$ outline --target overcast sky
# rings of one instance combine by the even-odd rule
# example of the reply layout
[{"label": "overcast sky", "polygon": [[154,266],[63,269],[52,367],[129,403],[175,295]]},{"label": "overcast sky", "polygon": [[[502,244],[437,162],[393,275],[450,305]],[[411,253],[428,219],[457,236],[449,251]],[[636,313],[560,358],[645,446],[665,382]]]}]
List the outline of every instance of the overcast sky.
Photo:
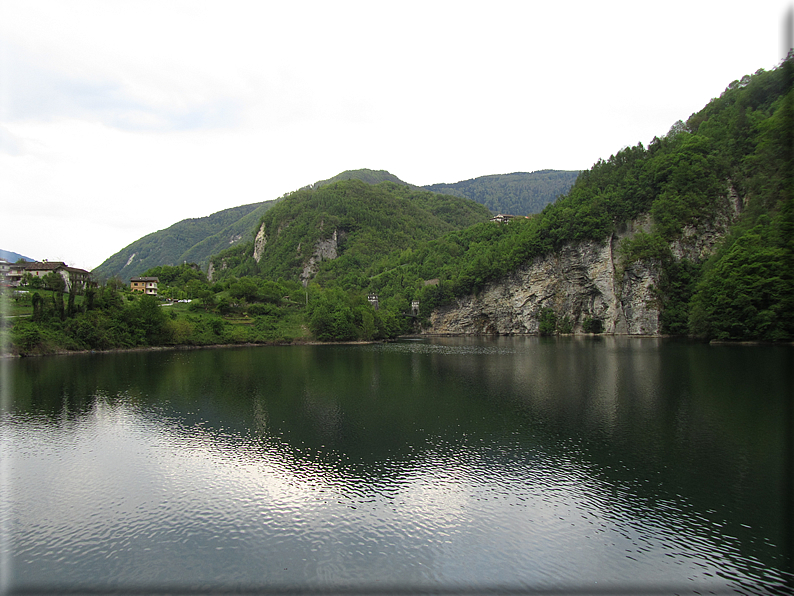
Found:
[{"label": "overcast sky", "polygon": [[186,218],[205,216],[225,208],[271,199],[348,169],[384,169],[416,185],[463,180],[483,175],[549,169],[586,169],[625,146],[648,142],[716,97],[736,78],[778,65],[784,52],[783,25],[791,1],[717,2],[430,2],[338,2],[64,1],[0,0],[0,194],[3,203],[0,247],[36,259],[60,260],[89,270],[140,237]]}]

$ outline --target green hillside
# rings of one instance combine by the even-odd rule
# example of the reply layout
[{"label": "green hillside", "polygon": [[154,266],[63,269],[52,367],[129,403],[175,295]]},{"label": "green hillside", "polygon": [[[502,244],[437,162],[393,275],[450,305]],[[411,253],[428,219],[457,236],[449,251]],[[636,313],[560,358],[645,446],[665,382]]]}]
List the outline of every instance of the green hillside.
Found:
[{"label": "green hillside", "polygon": [[366,183],[374,185],[383,182],[392,182],[397,184],[409,186],[413,188],[419,188],[401,180],[396,176],[384,170],[357,169],[359,170],[348,170],[326,180],[321,180],[300,190],[307,190],[316,189],[322,186],[337,182],[354,179],[360,180]]},{"label": "green hillside", "polygon": [[132,277],[136,276],[153,267],[164,265],[176,265],[186,262],[195,262],[205,267],[210,256],[242,241],[250,240],[250,232],[264,213],[276,202],[266,201],[261,203],[248,204],[220,211],[205,217],[182,220],[165,229],[147,235],[129,245],[106,260],[92,272],[97,279],[102,280],[117,276],[126,282]]},{"label": "green hillside", "polygon": [[315,281],[324,284],[336,282],[347,287],[359,287],[366,283],[366,275],[374,263],[391,253],[415,248],[421,243],[490,218],[488,210],[472,201],[452,196],[432,193],[392,182],[383,182],[373,185],[354,178],[321,185],[314,190],[299,190],[285,198],[265,214],[255,232],[260,232],[264,242],[259,262],[254,257],[254,242],[228,249],[211,259],[215,280],[231,276],[251,275],[270,278],[298,279],[321,242],[332,242],[335,234],[337,258],[323,260],[318,265]]},{"label": "green hillside", "polygon": [[[687,120],[676,123],[664,138],[655,138],[646,149],[642,144],[626,148],[581,174],[569,193],[534,217],[501,226],[483,224],[452,233],[408,255],[393,255],[381,265],[386,273],[370,283],[369,289],[386,293],[400,291],[407,284],[412,285],[425,313],[455,297],[478,291],[486,283],[503,277],[533,258],[559,249],[566,243],[587,240],[605,240],[631,220],[643,214],[651,214],[652,229],[621,245],[625,262],[645,260],[663,265],[663,281],[655,290],[663,307],[662,324],[664,332],[727,340],[794,340],[794,218],[792,172],[794,121],[791,56],[779,69],[762,71],[733,82],[723,94]],[[733,190],[740,197],[743,208],[738,224],[706,263],[674,258],[669,244],[681,236],[686,226],[696,229],[717,217],[716,206]],[[438,285],[422,287],[422,279],[440,278]]]},{"label": "green hillside", "polygon": [[20,260],[29,261],[33,261],[35,260],[12,251],[0,250],[0,259],[4,259],[11,263],[15,263]]},{"label": "green hillside", "polygon": [[426,190],[468,198],[487,207],[491,212],[518,215],[528,215],[538,213],[547,205],[568,192],[578,176],[578,171],[542,170],[530,173],[519,172],[509,174],[484,176],[455,183],[442,183],[424,186]]},{"label": "green hillside", "polygon": [[[778,68],[733,81],[717,99],[649,144],[625,148],[580,174],[569,192],[532,217],[501,224],[490,222],[488,209],[472,200],[417,189],[390,180],[372,185],[357,179],[341,180],[290,193],[275,204],[248,206],[228,215],[235,223],[249,217],[241,242],[211,258],[213,280],[191,266],[151,269],[163,278],[162,294],[193,300],[164,310],[152,296],[134,296],[118,281],[64,296],[44,278],[30,281],[32,291],[19,295],[11,306],[19,316],[11,329],[12,352],[22,354],[48,353],[58,349],[101,349],[147,345],[192,345],[390,338],[415,331],[436,307],[481,291],[491,281],[513,282],[513,274],[531,260],[582,241],[611,242],[633,222],[643,221],[642,230],[619,241],[608,255],[618,284],[631,265],[643,264],[660,272],[649,287],[655,307],[660,307],[661,333],[720,340],[794,341],[794,54]],[[202,220],[183,221],[187,243],[173,231],[138,247],[160,255],[183,242],[182,254],[203,240],[230,229],[231,223],[210,233]],[[732,227],[711,250],[691,253],[673,250],[678,240],[713,231],[730,202]],[[548,317],[539,326],[551,334],[561,328]],[[599,331],[592,318],[582,324],[583,331]],[[368,302],[370,291],[379,295],[379,310]],[[418,317],[410,315],[413,300],[420,300]],[[563,322],[569,313],[550,313]]]},{"label": "green hillside", "polygon": [[[259,220],[275,201],[266,201],[223,210],[206,217],[183,220],[163,230],[151,233],[129,245],[106,260],[93,271],[96,278],[102,280],[117,276],[125,281],[153,267],[183,263],[196,263],[206,270],[211,257],[233,246],[252,240],[251,231],[257,229]],[[517,200],[526,205],[545,205],[567,190],[577,173],[547,170],[530,174],[521,173],[495,176],[486,176],[452,184],[433,185],[425,190],[471,199],[487,206],[494,212],[521,214],[525,212],[537,212],[536,207],[517,207]],[[346,171],[326,180],[321,180],[305,187],[301,191],[310,191],[342,181],[357,180],[373,185],[388,182],[416,190],[421,188],[401,180],[396,176],[384,170],[359,169]]]}]

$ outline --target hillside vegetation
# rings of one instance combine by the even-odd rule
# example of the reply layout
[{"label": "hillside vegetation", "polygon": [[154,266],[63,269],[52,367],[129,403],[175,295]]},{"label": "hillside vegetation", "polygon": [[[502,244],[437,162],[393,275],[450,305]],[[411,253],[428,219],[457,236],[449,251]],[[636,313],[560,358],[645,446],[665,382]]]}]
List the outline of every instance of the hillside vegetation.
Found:
[{"label": "hillside vegetation", "polygon": [[555,201],[559,196],[567,194],[579,174],[578,171],[543,170],[530,173],[519,172],[508,174],[483,176],[451,184],[442,183],[423,186],[426,190],[468,198],[487,207],[491,212],[518,215],[529,215],[539,213],[546,205]]},{"label": "hillside vegetation", "polygon": [[30,262],[35,260],[15,252],[0,249],[0,259],[4,259],[11,263],[15,263],[21,260]]},{"label": "hillside vegetation", "polygon": [[[232,248],[212,258],[213,281],[235,276],[250,275],[275,279],[282,277],[288,279],[311,278],[322,285],[335,283],[347,289],[364,287],[373,265],[391,253],[412,249],[424,242],[441,237],[446,233],[488,220],[491,212],[471,200],[414,189],[394,182],[384,182],[374,185],[353,178],[320,186],[314,190],[301,190],[291,194],[263,216],[257,231],[261,244],[261,254],[255,254],[254,242]],[[316,271],[307,276],[304,271],[321,243],[333,246],[334,258],[325,257],[316,264]]]},{"label": "hillside vegetation", "polygon": [[[132,296],[118,281],[67,299],[52,288],[19,297],[13,311],[29,317],[15,319],[11,335],[17,353],[40,353],[59,349],[100,349],[121,346],[368,339],[387,338],[417,330],[435,307],[478,292],[491,282],[505,279],[531,260],[583,241],[608,242],[636,221],[651,221],[643,230],[620,241],[615,270],[644,261],[662,271],[653,295],[660,306],[663,333],[721,340],[794,341],[794,93],[792,88],[794,57],[789,57],[779,68],[738,79],[708,105],[648,144],[625,148],[580,174],[568,193],[532,217],[503,224],[490,223],[488,209],[470,200],[416,189],[394,182],[366,183],[357,179],[342,180],[289,194],[247,228],[248,240],[210,259],[216,276],[209,280],[197,266],[164,266],[148,270],[162,279],[162,295],[193,300],[163,309],[150,297]],[[735,199],[739,217],[714,252],[687,259],[672,251],[676,241],[717,221],[727,196]],[[540,333],[565,332],[566,314],[543,311]],[[379,295],[379,310],[368,303],[368,293]],[[586,331],[599,332],[597,321],[587,321]],[[420,300],[418,317],[412,314],[412,300]]]},{"label": "hillside vegetation", "polygon": [[383,170],[357,169],[359,170],[348,170],[326,180],[321,180],[300,190],[312,190],[333,183],[348,180],[359,180],[368,184],[374,185],[383,182],[392,182],[397,184],[411,187],[415,189],[419,188],[403,181],[396,176],[387,171]]},{"label": "hillside vegetation", "polygon": [[[134,242],[107,259],[93,271],[95,278],[101,280],[118,277],[125,282],[152,267],[185,263],[197,263],[206,270],[211,257],[232,246],[252,241],[262,215],[279,199],[226,209],[205,217],[183,220],[165,229],[150,234]],[[486,176],[451,184],[439,184],[428,186],[425,190],[471,199],[486,206],[493,212],[520,214],[538,212],[543,206],[568,191],[577,173],[546,170],[541,172]],[[326,180],[320,180],[300,190],[309,191],[341,181],[358,180],[374,186],[382,182],[391,182],[417,191],[422,189],[403,180],[385,170],[358,169],[346,171]]]},{"label": "hillside vegetation", "polygon": [[182,220],[165,229],[147,235],[129,245],[106,260],[91,272],[96,279],[103,280],[118,277],[126,283],[131,277],[140,275],[149,268],[164,265],[176,265],[186,262],[194,262],[206,268],[210,256],[242,241],[250,240],[250,232],[264,213],[273,205],[276,201],[265,201],[222,210],[205,217]]},{"label": "hillside vegetation", "polygon": [[[794,340],[794,227],[792,209],[792,130],[792,57],[774,71],[759,71],[734,82],[719,96],[685,122],[679,120],[663,138],[655,138],[647,148],[640,145],[626,148],[582,173],[567,196],[546,207],[537,217],[503,226],[480,225],[450,234],[409,255],[394,256],[385,268],[400,272],[401,280],[412,279],[425,312],[458,296],[479,291],[487,282],[502,278],[532,258],[560,249],[566,243],[588,240],[606,240],[629,221],[649,212],[653,223],[651,232],[639,234],[622,245],[624,261],[649,260],[663,265],[663,282],[655,289],[664,308],[662,322],[665,333],[729,340]],[[708,262],[694,262],[674,258],[669,245],[689,226],[695,227],[716,217],[715,206],[732,190],[740,197],[743,210],[738,223]],[[393,291],[393,273],[379,278],[380,291]],[[422,288],[420,279],[439,277],[439,284]]]}]

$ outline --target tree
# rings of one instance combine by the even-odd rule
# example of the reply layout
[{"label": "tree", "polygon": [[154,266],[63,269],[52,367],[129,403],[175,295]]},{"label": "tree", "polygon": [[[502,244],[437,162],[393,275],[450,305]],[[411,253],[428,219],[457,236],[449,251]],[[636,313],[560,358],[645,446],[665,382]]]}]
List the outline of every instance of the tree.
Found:
[{"label": "tree", "polygon": [[131,330],[133,335],[142,338],[146,345],[160,345],[166,337],[166,316],[155,297],[147,295],[143,295],[131,305],[124,310],[123,318]]},{"label": "tree", "polygon": [[69,288],[67,310],[67,317],[71,317],[76,313],[75,299],[77,291],[77,284],[73,283]]},{"label": "tree", "polygon": [[229,294],[234,298],[248,302],[256,302],[259,298],[260,291],[254,279],[250,277],[243,277],[237,282],[231,285],[229,289]]},{"label": "tree", "polygon": [[582,324],[583,330],[588,333],[598,334],[602,332],[602,321],[596,318],[586,317]]},{"label": "tree", "polygon": [[41,321],[43,314],[43,299],[38,292],[34,292],[32,296],[33,313],[32,316],[33,321],[37,322]]},{"label": "tree", "polygon": [[231,310],[231,305],[226,297],[222,297],[217,303],[216,310],[219,314],[223,315],[228,314]]},{"label": "tree", "polygon": [[42,279],[37,276],[35,276],[28,272],[25,272],[22,277],[21,281],[21,285],[28,287],[32,289],[43,289],[44,285]]},{"label": "tree", "polygon": [[362,313],[362,338],[367,341],[371,340],[375,336],[376,330],[375,323],[375,319],[373,313],[370,309],[365,308],[365,309]]},{"label": "tree", "polygon": [[551,307],[542,308],[539,318],[539,333],[542,337],[556,334],[557,319],[555,311]]},{"label": "tree", "polygon": [[53,306],[55,311],[58,315],[61,321],[65,320],[65,311],[64,307],[63,296],[61,292],[53,291],[52,296]]}]

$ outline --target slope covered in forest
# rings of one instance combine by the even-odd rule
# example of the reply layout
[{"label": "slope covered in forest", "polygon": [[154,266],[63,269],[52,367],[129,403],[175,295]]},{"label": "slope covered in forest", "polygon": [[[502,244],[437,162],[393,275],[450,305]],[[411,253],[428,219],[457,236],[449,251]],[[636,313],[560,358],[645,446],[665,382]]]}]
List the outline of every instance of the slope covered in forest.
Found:
[{"label": "slope covered in forest", "polygon": [[454,183],[441,183],[424,186],[425,190],[469,198],[487,207],[491,212],[516,215],[528,215],[538,213],[547,205],[568,192],[578,176],[578,171],[542,170],[530,173],[518,172],[509,174],[484,176]]},{"label": "slope covered in forest", "polygon": [[368,184],[378,184],[382,182],[390,182],[411,187],[416,189],[416,186],[403,181],[395,175],[384,170],[358,169],[356,170],[347,170],[328,179],[318,181],[311,185],[305,187],[300,190],[312,190],[336,182],[348,180],[359,180]]},{"label": "slope covered in forest", "polygon": [[144,236],[110,257],[92,271],[95,278],[101,280],[118,277],[127,282],[130,277],[139,275],[153,267],[165,265],[175,266],[184,262],[193,262],[205,266],[210,256],[242,241],[250,239],[250,231],[265,211],[269,209],[275,201],[266,201],[225,209],[205,217],[186,219],[178,222],[165,229]]},{"label": "slope covered in forest", "polygon": [[[336,287],[357,296],[375,293],[383,299],[420,300],[420,317],[428,330],[443,331],[433,319],[442,308],[447,321],[463,317],[481,322],[466,331],[537,332],[545,320],[545,332],[603,330],[607,314],[614,317],[608,330],[615,332],[684,335],[727,340],[789,340],[794,338],[794,252],[792,248],[792,105],[791,58],[772,71],[760,70],[730,84],[719,97],[645,146],[627,147],[580,174],[569,192],[534,216],[502,225],[483,221],[431,239],[432,234],[419,234],[407,242],[379,218],[371,219],[371,233],[356,238],[356,249],[343,258],[326,258],[313,279],[325,287]],[[271,252],[275,258],[254,266],[252,258],[235,261],[234,249],[214,263],[238,275],[295,278],[318,245],[340,231],[337,248],[347,241],[345,226],[337,225],[345,209],[335,212],[334,225],[324,228],[325,216],[299,224],[315,231]],[[290,217],[264,221],[258,232],[263,243],[272,242],[291,221]],[[322,213],[323,201],[320,193],[305,203],[307,213]],[[489,293],[502,296],[489,305],[477,304],[477,297]],[[339,184],[323,187],[341,195],[353,190]],[[254,252],[254,246],[238,249],[240,257]],[[407,187],[394,185],[402,194],[414,192]],[[338,294],[335,305],[346,309]],[[509,296],[518,306],[506,305]]]},{"label": "slope covered in forest", "polygon": [[[649,144],[626,148],[581,173],[570,192],[533,218],[500,226],[483,224],[452,233],[409,255],[394,255],[382,270],[401,272],[397,283],[390,272],[379,277],[371,290],[390,293],[410,279],[423,304],[423,315],[429,317],[435,307],[478,293],[490,283],[508,283],[511,274],[531,262],[585,242],[606,243],[621,238],[611,275],[622,285],[626,268],[638,264],[657,270],[650,298],[661,313],[661,332],[731,340],[755,339],[784,340],[794,339],[794,221],[792,201],[792,64],[791,57],[778,68],[733,81],[717,99]],[[698,250],[698,239],[719,229],[730,230],[706,250]],[[724,223],[726,200],[735,204],[735,217]],[[422,287],[421,279],[438,278],[440,283]],[[553,312],[559,321],[578,313]],[[540,309],[530,316],[541,316]]]},{"label": "slope covered in forest", "polygon": [[321,283],[337,283],[349,288],[365,285],[368,272],[372,265],[392,253],[416,248],[421,243],[490,218],[490,211],[471,200],[414,189],[402,184],[384,182],[374,185],[353,178],[293,192],[262,217],[253,241],[227,250],[211,259],[212,278],[217,280],[230,276],[252,275],[270,278],[300,279],[305,282],[311,279]]},{"label": "slope covered in forest", "polygon": [[[263,214],[276,201],[266,201],[223,210],[206,217],[183,220],[165,229],[151,233],[132,243],[107,259],[93,271],[96,278],[102,280],[117,276],[124,281],[153,267],[168,265],[173,266],[183,262],[196,263],[206,270],[211,256],[237,244],[252,241],[252,234]],[[424,189],[464,198],[468,198],[485,205],[494,213],[534,213],[568,189],[575,179],[576,173],[547,170],[530,174],[521,173],[493,176],[485,176],[457,183],[433,185]],[[422,190],[385,170],[358,169],[344,171],[331,178],[313,183],[299,190],[312,190],[341,181],[358,180],[373,185],[383,182],[390,182],[416,190]]]},{"label": "slope covered in forest", "polygon": [[183,313],[173,306],[168,317],[152,297],[132,296],[118,281],[66,298],[45,287],[46,296],[22,292],[16,300],[27,300],[11,331],[15,353],[43,353],[58,349],[98,349],[135,346],[388,338],[416,332],[493,333],[622,333],[632,335],[685,335],[718,340],[794,341],[794,162],[794,124],[793,57],[778,68],[738,79],[708,105],[648,144],[625,148],[580,174],[570,191],[536,215],[502,224],[489,221],[488,209],[470,200],[419,190],[392,181],[372,185],[352,178],[290,193],[247,227],[248,240],[211,258],[210,279],[191,265],[150,270],[163,278],[162,295],[193,300]]}]

